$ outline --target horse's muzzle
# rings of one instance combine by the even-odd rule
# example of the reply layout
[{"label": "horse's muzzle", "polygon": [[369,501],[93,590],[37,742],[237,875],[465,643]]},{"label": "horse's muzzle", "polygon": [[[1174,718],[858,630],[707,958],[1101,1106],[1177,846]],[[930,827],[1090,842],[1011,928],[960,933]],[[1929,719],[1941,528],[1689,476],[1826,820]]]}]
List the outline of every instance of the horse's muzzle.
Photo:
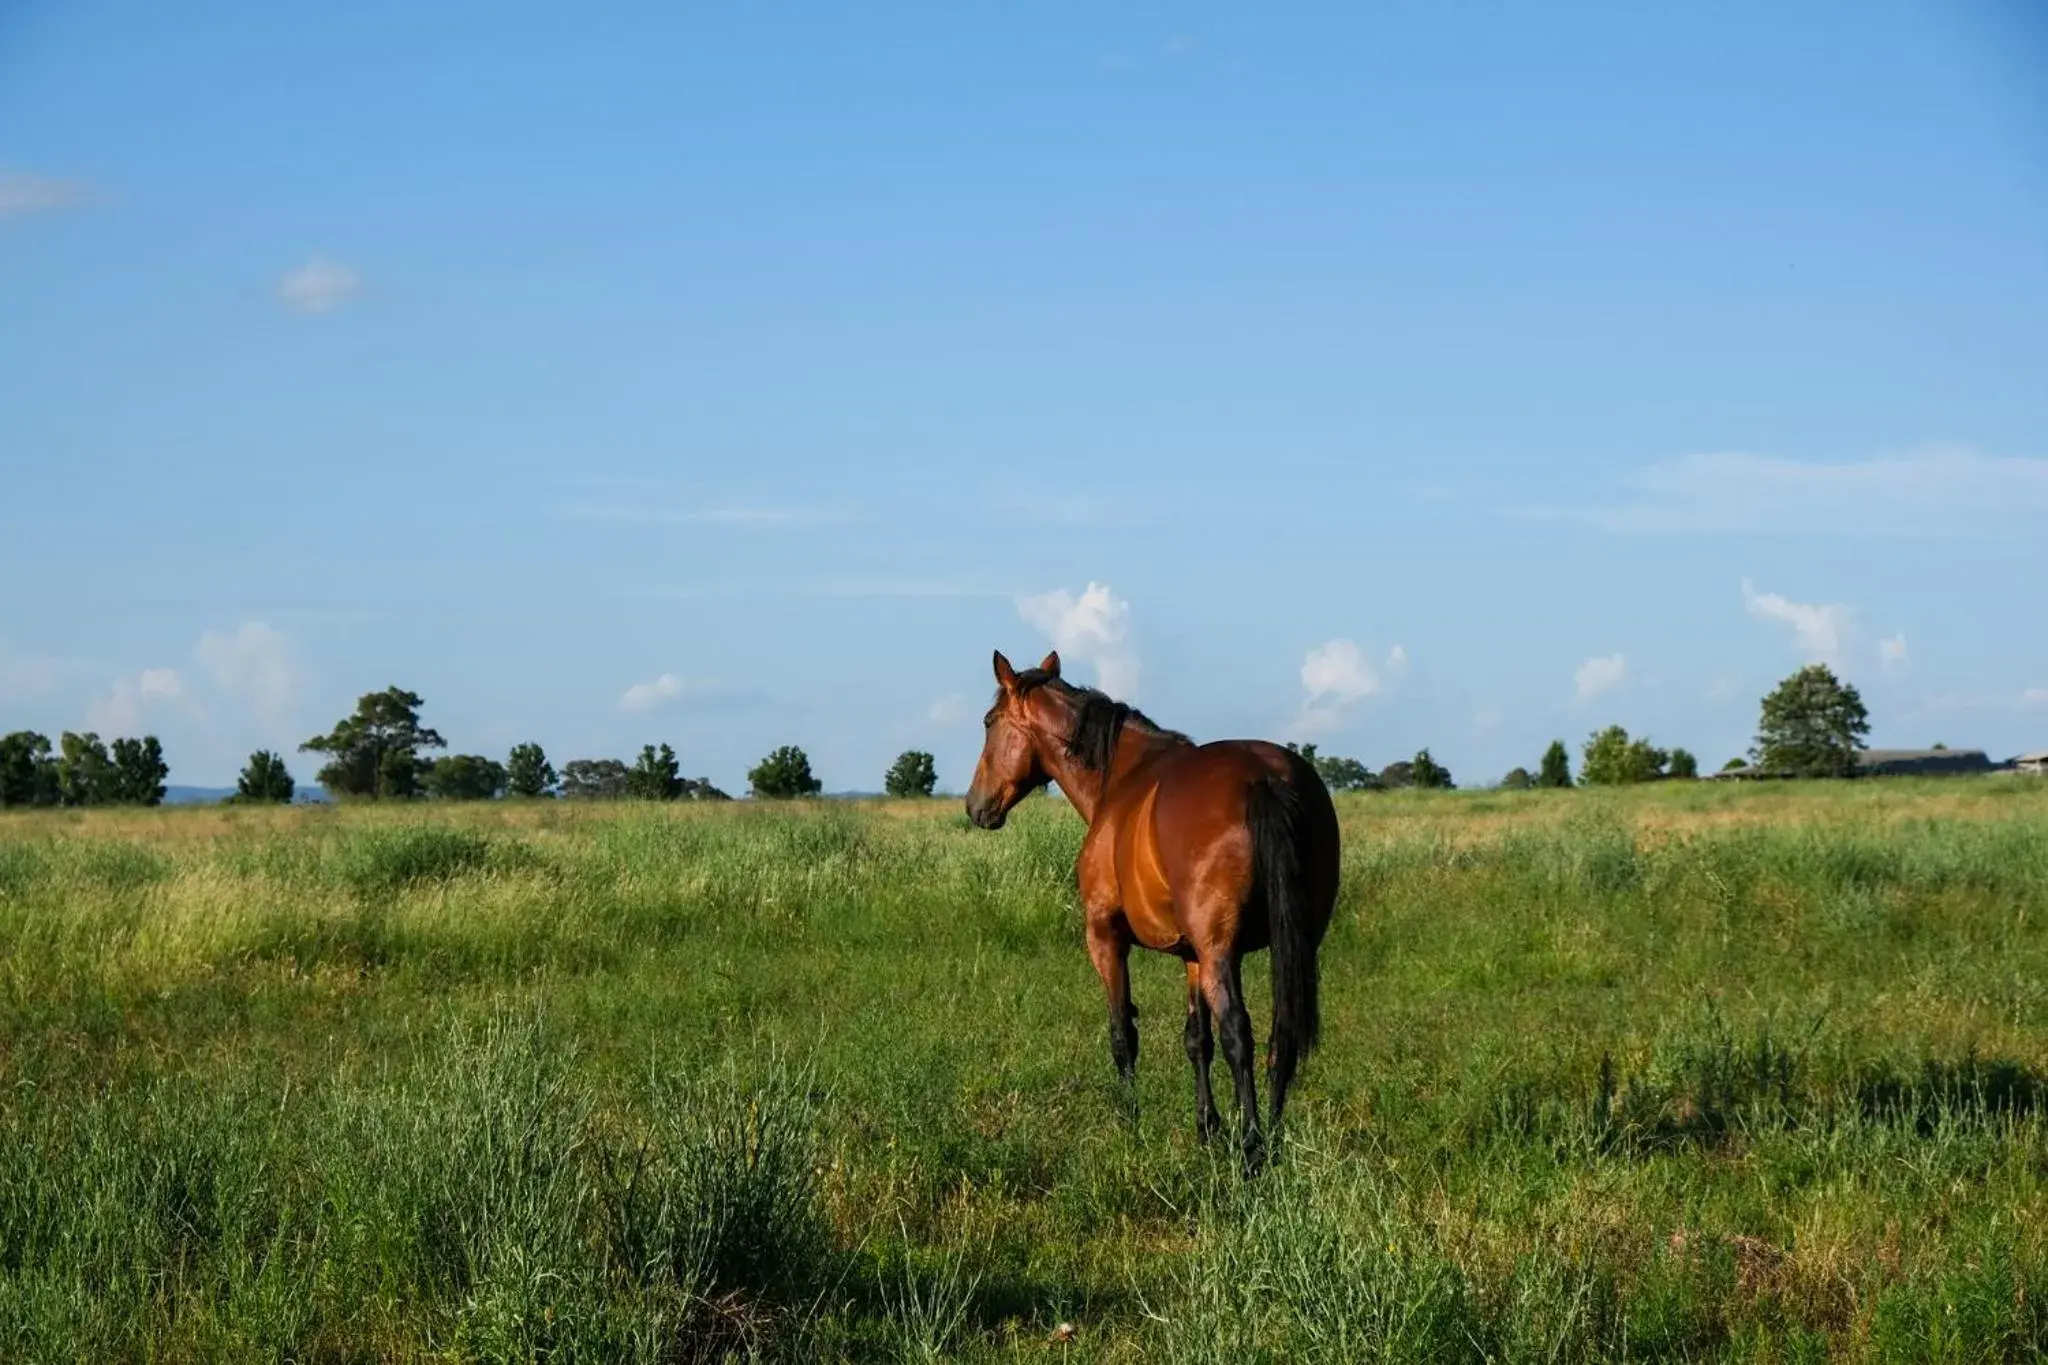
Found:
[{"label": "horse's muzzle", "polygon": [[984,830],[999,830],[1006,821],[1006,813],[996,802],[977,802],[970,797],[966,803],[966,813],[973,824]]}]

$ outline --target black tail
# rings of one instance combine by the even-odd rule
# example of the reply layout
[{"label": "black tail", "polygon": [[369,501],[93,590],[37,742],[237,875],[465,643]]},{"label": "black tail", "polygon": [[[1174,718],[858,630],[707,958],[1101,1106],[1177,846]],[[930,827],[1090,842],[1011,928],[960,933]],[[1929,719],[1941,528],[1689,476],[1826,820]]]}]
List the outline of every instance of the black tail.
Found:
[{"label": "black tail", "polygon": [[1268,776],[1250,788],[1247,811],[1253,851],[1253,896],[1265,906],[1269,929],[1273,1007],[1268,1064],[1281,1099],[1298,1061],[1308,1055],[1319,1036],[1318,971],[1319,925],[1314,925],[1298,846],[1303,820],[1300,791],[1290,783]]}]

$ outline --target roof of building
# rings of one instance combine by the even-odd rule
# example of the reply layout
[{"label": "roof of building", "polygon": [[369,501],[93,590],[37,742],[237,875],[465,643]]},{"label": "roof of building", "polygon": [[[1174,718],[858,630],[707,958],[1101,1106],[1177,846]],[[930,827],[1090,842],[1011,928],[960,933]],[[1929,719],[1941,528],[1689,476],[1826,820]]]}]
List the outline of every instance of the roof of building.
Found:
[{"label": "roof of building", "polygon": [[2013,762],[2019,763],[2048,763],[2048,748],[2020,754]]}]

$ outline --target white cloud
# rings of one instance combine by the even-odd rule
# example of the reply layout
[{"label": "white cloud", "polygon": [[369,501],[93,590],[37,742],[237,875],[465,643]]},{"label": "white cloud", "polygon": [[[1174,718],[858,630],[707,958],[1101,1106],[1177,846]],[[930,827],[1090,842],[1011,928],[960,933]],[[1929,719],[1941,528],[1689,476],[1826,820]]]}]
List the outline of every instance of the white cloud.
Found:
[{"label": "white cloud", "polygon": [[133,680],[121,679],[116,681],[108,692],[90,702],[86,709],[87,728],[104,736],[126,735],[138,729],[142,707]]},{"label": "white cloud", "polygon": [[2048,688],[2030,688],[2025,691],[2022,696],[2023,703],[2029,705],[2048,705]]},{"label": "white cloud", "polygon": [[1299,672],[1305,697],[1290,727],[1294,738],[1307,739],[1339,727],[1355,704],[1385,691],[1408,670],[1408,653],[1398,644],[1390,649],[1383,663],[1376,666],[1352,640],[1339,637],[1307,650]]},{"label": "white cloud", "polygon": [[1505,720],[1504,714],[1497,708],[1489,706],[1482,708],[1475,713],[1472,724],[1474,737],[1478,739],[1486,739],[1499,731]]},{"label": "white cloud", "polygon": [[1759,593],[1749,579],[1742,581],[1742,592],[1746,610],[1757,618],[1777,621],[1790,627],[1798,650],[1810,662],[1819,662],[1834,666],[1840,662],[1852,620],[1850,608],[1835,604],[1819,605],[1796,602],[1775,593]]},{"label": "white cloud", "polygon": [[118,679],[106,693],[90,702],[87,707],[87,726],[107,739],[138,734],[143,729],[145,716],[150,703],[177,699],[183,695],[182,681],[177,670],[169,668],[147,668],[135,677]]},{"label": "white cloud", "polygon": [[948,727],[960,725],[972,717],[973,711],[967,699],[959,693],[949,693],[934,700],[926,711],[926,720],[935,726]]},{"label": "white cloud", "polygon": [[1063,588],[1017,600],[1018,611],[1026,622],[1047,635],[1065,662],[1078,661],[1094,667],[1100,688],[1116,698],[1129,699],[1136,694],[1140,671],[1139,659],[1129,639],[1130,605],[1107,586],[1091,581],[1078,597]]},{"label": "white cloud", "polygon": [[182,680],[177,670],[170,668],[150,668],[142,671],[137,680],[137,692],[144,699],[174,699],[182,695]]},{"label": "white cloud", "polygon": [[1625,657],[1621,652],[1610,655],[1587,658],[1574,673],[1577,700],[1585,701],[1618,688],[1625,680],[1627,668]]},{"label": "white cloud", "polygon": [[695,678],[664,672],[652,680],[632,685],[619,697],[614,709],[624,712],[643,714],[661,710],[679,702],[688,702],[693,714],[727,713],[755,708],[768,699],[762,693],[728,685],[715,678]]},{"label": "white cloud", "polygon": [[217,690],[244,706],[273,740],[295,717],[295,707],[301,693],[302,677],[291,642],[283,633],[259,621],[246,621],[232,632],[206,631],[193,650],[196,663]]},{"label": "white cloud", "polygon": [[1891,672],[1905,668],[1909,661],[1907,642],[1903,631],[1893,636],[1879,641],[1878,648],[1881,666],[1885,672]]},{"label": "white cloud", "polygon": [[86,196],[85,188],[81,183],[22,173],[0,174],[0,218],[59,210],[82,203]]},{"label": "white cloud", "polygon": [[276,290],[280,302],[291,311],[308,315],[323,314],[334,310],[360,296],[364,283],[358,272],[345,265],[317,256],[300,267],[285,274],[278,282]]},{"label": "white cloud", "polygon": [[673,673],[665,673],[650,681],[632,685],[620,696],[615,708],[621,711],[641,713],[654,711],[682,697],[690,687],[689,681]]},{"label": "white cloud", "polygon": [[2048,514],[2048,459],[1993,456],[1962,448],[1940,447],[1906,454],[1835,463],[1800,461],[1732,451],[1684,455],[1652,463],[1626,478],[1635,500],[1621,505],[1534,514],[1582,520],[1618,534],[1865,534],[1888,535],[1968,534],[1993,526],[2036,525]]},{"label": "white cloud", "polygon": [[[301,678],[288,637],[259,621],[249,621],[233,629],[205,631],[193,646],[190,668],[162,665],[127,672],[101,687],[85,684],[78,661],[38,660],[16,661],[0,643],[0,698],[12,688],[67,694],[83,713],[82,726],[108,738],[156,734],[178,753],[181,773],[226,762],[256,746],[281,747],[293,741],[297,718],[295,709],[302,696]],[[217,779],[224,767],[214,767],[209,775]]]},{"label": "white cloud", "polygon": [[1310,705],[1326,699],[1341,702],[1353,701],[1379,692],[1383,684],[1379,675],[1363,655],[1356,643],[1348,639],[1336,639],[1307,651],[1301,669],[1301,680]]}]

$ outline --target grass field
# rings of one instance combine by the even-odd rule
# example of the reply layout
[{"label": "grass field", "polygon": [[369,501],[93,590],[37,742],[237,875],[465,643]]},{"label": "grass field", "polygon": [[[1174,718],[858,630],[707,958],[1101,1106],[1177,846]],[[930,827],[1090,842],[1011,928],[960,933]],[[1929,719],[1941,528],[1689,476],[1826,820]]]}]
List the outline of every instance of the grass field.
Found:
[{"label": "grass field", "polygon": [[[468,807],[52,813],[0,817],[0,1357],[9,1360],[672,1360],[693,1358],[1147,1360],[2036,1359],[2048,1335],[2048,782],[1973,781],[1346,797],[1344,895],[1324,955],[1325,1044],[1305,1068],[1282,1161],[1251,1185],[1194,1140],[1177,962],[1134,958],[1142,1047],[1139,1125],[1121,1119],[1071,877],[1079,823],[1057,802],[1032,800],[999,835],[969,830],[955,806]],[[1251,973],[1255,1030],[1267,1028],[1263,955]]]}]

